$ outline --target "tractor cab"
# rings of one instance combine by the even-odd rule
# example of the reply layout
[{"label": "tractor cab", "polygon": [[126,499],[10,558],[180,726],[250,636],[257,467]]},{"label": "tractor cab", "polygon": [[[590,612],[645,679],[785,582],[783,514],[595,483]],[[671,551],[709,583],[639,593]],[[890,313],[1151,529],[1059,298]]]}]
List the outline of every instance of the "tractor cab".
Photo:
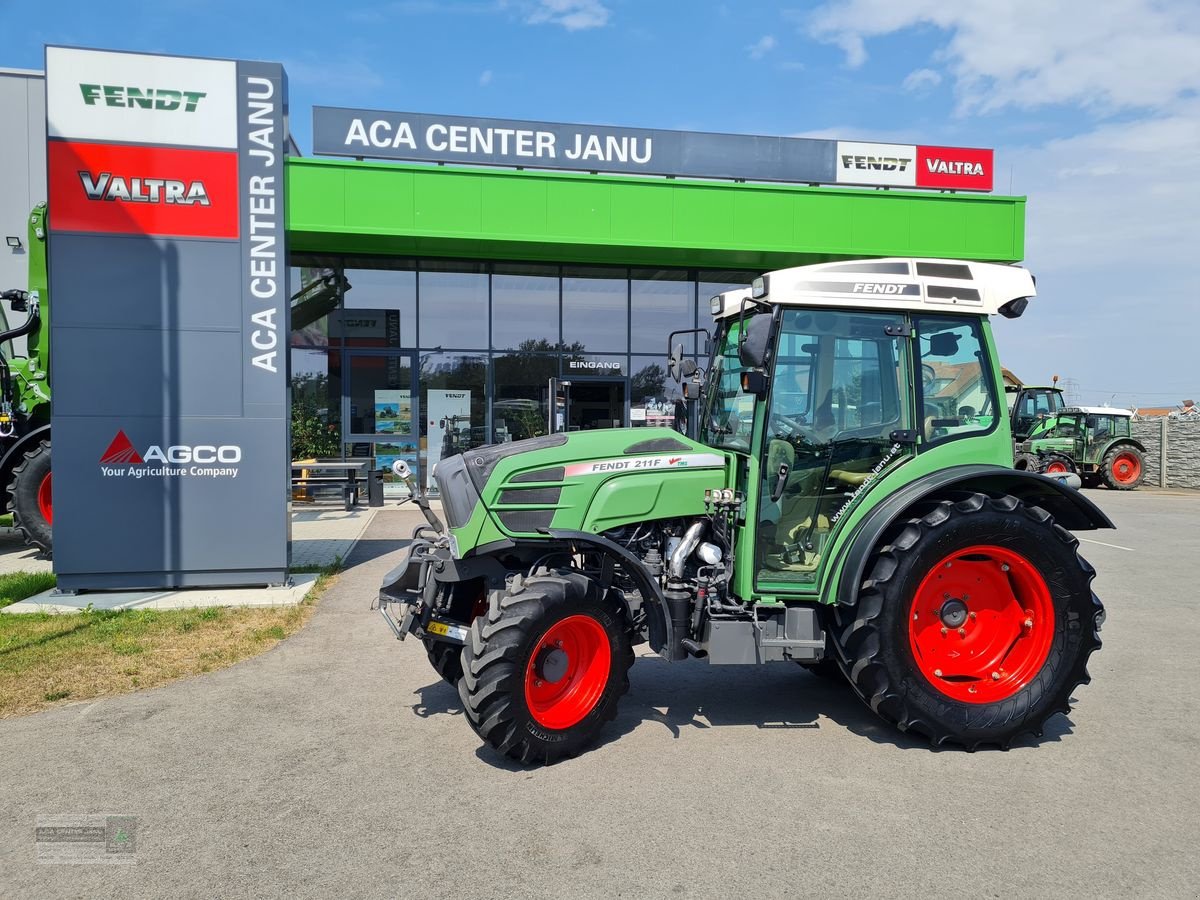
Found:
[{"label": "tractor cab", "polygon": [[1008,266],[909,260],[833,263],[770,274],[750,288],[714,296],[711,309],[717,320],[716,346],[699,421],[702,443],[754,457],[757,485],[746,485],[746,493],[757,496],[755,580],[746,589],[790,590],[818,583],[835,535],[879,480],[923,454],[966,447],[976,460],[1007,464],[1008,442],[998,431],[1005,419],[985,312],[1014,311],[1035,291],[1027,271]]},{"label": "tractor cab", "polygon": [[1046,420],[1052,418],[1065,407],[1061,389],[1055,386],[1016,386],[1008,385],[1005,389],[1013,436],[1015,441],[1024,441]]}]

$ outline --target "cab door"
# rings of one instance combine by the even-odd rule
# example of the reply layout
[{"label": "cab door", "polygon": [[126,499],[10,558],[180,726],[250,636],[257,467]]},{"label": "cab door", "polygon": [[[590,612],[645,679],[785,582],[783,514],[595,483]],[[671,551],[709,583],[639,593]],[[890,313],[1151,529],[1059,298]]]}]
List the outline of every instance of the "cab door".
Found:
[{"label": "cab door", "polygon": [[770,388],[766,404],[760,462],[755,557],[756,589],[773,592],[815,592],[827,548],[842,518],[868,491],[880,473],[913,454],[913,442],[897,439],[913,429],[909,382],[909,328],[903,316],[891,313],[836,310],[782,309]]}]

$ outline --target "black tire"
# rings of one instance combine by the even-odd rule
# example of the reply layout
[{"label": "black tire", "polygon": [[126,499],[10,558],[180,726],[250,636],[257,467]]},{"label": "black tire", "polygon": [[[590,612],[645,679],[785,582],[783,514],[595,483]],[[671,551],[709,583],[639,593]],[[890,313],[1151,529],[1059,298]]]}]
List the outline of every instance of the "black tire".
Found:
[{"label": "black tire", "polygon": [[[1113,447],[1105,455],[1100,469],[1101,477],[1108,488],[1115,490],[1134,490],[1142,483],[1145,470],[1144,455],[1135,447],[1127,444]],[[1136,467],[1129,467],[1134,470],[1131,475],[1124,474],[1128,469],[1120,468],[1127,457],[1133,457],[1136,461]]]},{"label": "black tire", "polygon": [[[525,578],[517,576],[505,591],[493,591],[487,614],[474,619],[462,657],[464,673],[458,685],[468,722],[478,735],[495,750],[522,763],[547,763],[574,756],[591,744],[606,722],[614,718],[619,698],[629,690],[628,672],[634,658],[623,608],[587,577],[569,570],[557,570]],[[540,644],[553,629],[555,634],[576,624],[597,638],[596,649],[602,654],[607,647],[608,667],[589,681],[598,693],[594,700],[581,705],[582,718],[560,728],[546,724],[546,713],[532,712],[525,679],[537,673],[538,659],[554,649]],[[576,682],[576,660],[572,660],[565,675],[559,676],[569,689]]]},{"label": "black tire", "polygon": [[42,511],[39,495],[43,482],[51,476],[51,445],[49,440],[41,440],[38,445],[24,454],[24,458],[15,468],[8,488],[10,508],[13,514],[14,526],[19,529],[27,543],[35,546],[48,555],[53,551],[52,525],[52,511],[49,519]]},{"label": "black tire", "polygon": [[456,644],[424,638],[422,642],[425,648],[428,660],[440,677],[452,686],[457,686],[463,672],[461,657],[462,646]]},{"label": "black tire", "polygon": [[1014,469],[1021,471],[1039,472],[1040,463],[1036,455],[1029,453],[1017,453],[1014,459]]},{"label": "black tire", "polygon": [[[1091,680],[1085,667],[1092,652],[1100,647],[1099,629],[1104,617],[1103,607],[1090,586],[1096,572],[1077,554],[1078,540],[1040,508],[1026,505],[1011,496],[996,498],[975,494],[956,502],[943,501],[923,516],[907,521],[889,543],[879,548],[855,606],[837,606],[832,634],[842,667],[855,691],[877,714],[906,732],[922,734],[936,745],[957,744],[972,750],[987,744],[1007,748],[1015,738],[1030,733],[1040,736],[1047,720],[1057,713],[1069,714],[1072,691]],[[1052,623],[1039,633],[1047,649],[1040,663],[1034,654],[1028,677],[1010,687],[989,688],[986,676],[966,685],[965,679],[932,681],[940,668],[927,675],[918,661],[909,620],[925,585],[941,591],[935,579],[945,561],[957,553],[984,545],[1000,557],[1007,553],[1023,560],[1043,583],[1046,609],[1053,612]],[[1017,613],[1032,602],[1020,591],[1018,574],[1001,565],[992,577],[1007,585]],[[964,702],[951,695],[951,691],[980,691],[981,702]],[[986,555],[963,555],[971,566],[991,564]],[[988,690],[996,690],[996,700],[984,702]],[[1019,637],[1004,653],[1015,653]],[[1001,669],[1010,656],[1001,656]]]}]

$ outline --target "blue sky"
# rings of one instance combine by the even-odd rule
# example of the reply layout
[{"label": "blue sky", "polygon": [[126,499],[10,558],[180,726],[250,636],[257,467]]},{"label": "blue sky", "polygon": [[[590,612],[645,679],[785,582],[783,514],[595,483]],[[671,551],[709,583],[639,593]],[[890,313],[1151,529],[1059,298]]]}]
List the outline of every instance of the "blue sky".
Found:
[{"label": "blue sky", "polygon": [[44,43],[282,61],[289,70],[294,134],[307,154],[313,104],[682,129],[851,138],[996,147],[996,191],[1028,194],[1027,264],[1038,276],[1040,297],[1021,321],[996,325],[1004,363],[1028,381],[1042,381],[1054,373],[1078,382],[1081,402],[1170,406],[1200,393],[1200,295],[1189,264],[1200,243],[1200,20],[1192,3],[1151,0],[1097,0],[1089,4],[1048,0],[837,0],[805,4],[669,2],[626,0],[401,0],[373,3],[233,3],[80,4],[37,5],[0,0],[1,66],[40,69]]}]

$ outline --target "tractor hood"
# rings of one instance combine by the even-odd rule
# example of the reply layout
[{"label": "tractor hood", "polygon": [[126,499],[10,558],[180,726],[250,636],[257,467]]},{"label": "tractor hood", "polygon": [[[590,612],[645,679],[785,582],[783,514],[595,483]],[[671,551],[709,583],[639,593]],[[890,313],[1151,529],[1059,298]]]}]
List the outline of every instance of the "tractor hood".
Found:
[{"label": "tractor hood", "polygon": [[[725,486],[729,456],[664,427],[598,430],[554,435],[477,448],[438,462],[435,474],[450,529],[462,529],[478,515],[481,504],[499,533],[495,537],[527,535],[544,537],[550,529],[598,532],[622,523],[703,511],[703,488]],[[466,535],[458,534],[460,546]]]}]

